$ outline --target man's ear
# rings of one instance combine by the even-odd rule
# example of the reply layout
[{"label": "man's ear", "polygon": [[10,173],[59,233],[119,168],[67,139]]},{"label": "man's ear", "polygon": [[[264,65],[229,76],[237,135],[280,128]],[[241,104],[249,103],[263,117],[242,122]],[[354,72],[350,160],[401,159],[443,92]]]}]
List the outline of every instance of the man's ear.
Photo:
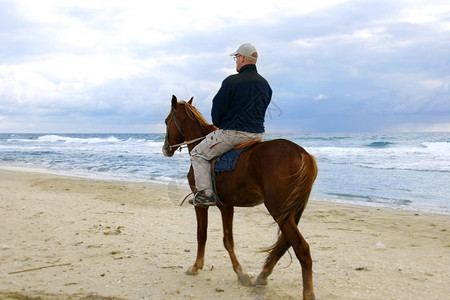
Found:
[{"label": "man's ear", "polygon": [[193,97],[191,97],[191,99],[187,102],[191,105],[192,105],[193,99]]},{"label": "man's ear", "polygon": [[172,109],[175,110],[176,110],[178,101],[177,100],[176,96],[174,94],[172,97]]}]

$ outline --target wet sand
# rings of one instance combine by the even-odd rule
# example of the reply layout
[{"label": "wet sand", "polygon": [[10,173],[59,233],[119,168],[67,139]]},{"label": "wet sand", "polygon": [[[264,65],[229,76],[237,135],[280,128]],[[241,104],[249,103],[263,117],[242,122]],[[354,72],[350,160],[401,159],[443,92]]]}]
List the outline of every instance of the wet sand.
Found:
[{"label": "wet sand", "polygon": [[[31,296],[46,299],[102,299],[109,297],[126,299],[301,299],[301,271],[298,261],[286,254],[280,261],[270,278],[268,286],[244,287],[239,284],[233,270],[227,253],[222,244],[222,232],[220,214],[217,208],[210,208],[210,221],[204,269],[196,276],[189,276],[184,273],[194,261],[196,253],[196,225],[194,209],[188,203],[181,207],[175,204],[189,193],[188,188],[160,184],[91,180],[40,173],[0,170],[0,299],[26,299]],[[450,291],[450,216],[418,212],[342,204],[311,199],[298,227],[312,248],[315,294],[321,299],[449,299]],[[257,252],[276,241],[277,228],[263,206],[254,208],[236,208],[234,232],[236,252],[244,269],[254,278],[260,272],[266,254]]]}]

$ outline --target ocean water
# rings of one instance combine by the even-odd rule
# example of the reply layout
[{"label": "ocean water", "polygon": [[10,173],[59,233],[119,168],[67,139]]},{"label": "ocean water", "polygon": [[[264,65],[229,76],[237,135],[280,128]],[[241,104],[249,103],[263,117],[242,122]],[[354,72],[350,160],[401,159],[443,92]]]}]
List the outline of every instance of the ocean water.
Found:
[{"label": "ocean water", "polygon": [[[432,212],[450,215],[450,133],[409,133],[295,134],[267,134],[264,139],[286,138],[300,145],[317,158],[319,171],[311,197],[315,199],[323,199],[340,202]],[[58,174],[100,179],[161,182],[171,185],[187,185],[186,175],[190,164],[189,157],[186,149],[170,158],[163,156],[161,150],[164,140],[164,134],[0,134],[0,168],[30,168]]]}]

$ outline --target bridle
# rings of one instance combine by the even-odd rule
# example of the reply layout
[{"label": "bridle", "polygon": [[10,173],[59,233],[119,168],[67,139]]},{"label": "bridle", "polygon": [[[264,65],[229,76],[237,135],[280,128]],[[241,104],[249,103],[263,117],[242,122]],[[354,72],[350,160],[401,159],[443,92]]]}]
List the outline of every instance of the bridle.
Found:
[{"label": "bridle", "polygon": [[171,149],[173,148],[180,147],[179,150],[181,151],[183,147],[180,146],[183,146],[188,145],[196,142],[201,140],[205,138],[205,136],[187,141],[180,143],[172,145],[170,145],[169,140],[169,130],[172,122],[173,120],[181,136],[185,141],[186,139],[184,133],[180,126],[175,114],[176,110],[172,109],[169,118],[169,120],[166,125],[166,134],[165,139],[164,146],[163,146],[166,153],[168,153],[173,150]]}]

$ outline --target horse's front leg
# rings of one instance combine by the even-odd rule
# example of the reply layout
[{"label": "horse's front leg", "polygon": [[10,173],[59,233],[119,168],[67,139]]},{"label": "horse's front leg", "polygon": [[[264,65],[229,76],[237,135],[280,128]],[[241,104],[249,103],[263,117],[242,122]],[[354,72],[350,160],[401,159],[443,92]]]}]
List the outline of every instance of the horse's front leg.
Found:
[{"label": "horse's front leg", "polygon": [[224,236],[223,241],[225,247],[229,254],[230,258],[232,262],[233,268],[237,275],[240,282],[245,286],[253,286],[252,282],[248,274],[242,271],[242,267],[239,262],[235,254],[234,249],[233,231],[232,230],[233,225],[234,207],[230,206],[219,206],[222,215],[222,219]]},{"label": "horse's front leg", "polygon": [[197,255],[195,263],[187,270],[186,274],[191,275],[198,275],[198,270],[203,268],[204,264],[205,247],[207,238],[208,216],[208,208],[199,207],[195,207],[196,216],[197,220]]}]

